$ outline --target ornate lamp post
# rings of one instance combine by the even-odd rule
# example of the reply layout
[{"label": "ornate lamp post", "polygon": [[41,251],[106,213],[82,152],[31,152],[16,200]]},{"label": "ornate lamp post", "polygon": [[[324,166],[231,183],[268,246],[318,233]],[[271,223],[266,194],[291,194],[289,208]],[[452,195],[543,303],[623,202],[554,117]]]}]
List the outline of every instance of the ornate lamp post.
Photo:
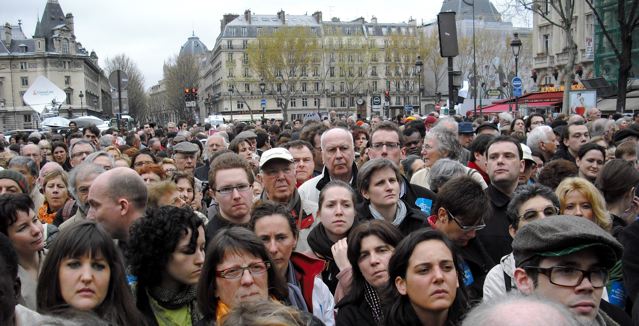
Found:
[{"label": "ornate lamp post", "polygon": [[229,101],[231,120],[231,124],[233,121],[233,110],[232,99],[232,95],[234,91],[234,86],[232,85],[228,88],[229,94]]},{"label": "ornate lamp post", "polygon": [[[517,78],[518,74],[518,57],[520,53],[522,42],[518,37],[518,33],[514,33],[514,37],[510,44],[515,60],[515,75]],[[515,105],[515,111],[518,112],[518,98],[516,95],[515,100],[516,98]]]},{"label": "ornate lamp post", "polygon": [[415,64],[416,71],[418,78],[418,108],[417,113],[421,115],[422,114],[421,109],[421,104],[422,88],[421,84],[423,63],[421,59],[421,56],[418,55]]},{"label": "ornate lamp post", "polygon": [[262,97],[261,99],[262,113],[262,120],[266,119],[265,118],[265,112],[266,108],[264,95],[265,93],[265,89],[266,85],[262,79],[259,85]]},{"label": "ornate lamp post", "polygon": [[81,111],[80,114],[83,115],[82,111],[83,109],[83,99],[85,95],[84,95],[82,91],[80,91],[78,96],[79,96],[81,102],[80,111]]}]

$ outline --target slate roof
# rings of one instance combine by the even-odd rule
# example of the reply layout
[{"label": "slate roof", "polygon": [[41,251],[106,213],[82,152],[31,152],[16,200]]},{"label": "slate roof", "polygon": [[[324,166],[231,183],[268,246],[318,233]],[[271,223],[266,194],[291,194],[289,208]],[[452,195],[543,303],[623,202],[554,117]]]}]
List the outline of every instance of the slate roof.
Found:
[{"label": "slate roof", "polygon": [[186,43],[181,47],[180,51],[180,55],[184,54],[197,55],[206,53],[208,50],[206,46],[197,36],[193,35],[194,36],[189,37]]},{"label": "slate roof", "polygon": [[[475,19],[482,19],[487,22],[502,22],[501,15],[490,1],[491,0],[467,0],[468,3],[475,4]],[[456,20],[472,20],[472,6],[468,5],[462,0],[444,0],[440,12],[456,12]]]}]

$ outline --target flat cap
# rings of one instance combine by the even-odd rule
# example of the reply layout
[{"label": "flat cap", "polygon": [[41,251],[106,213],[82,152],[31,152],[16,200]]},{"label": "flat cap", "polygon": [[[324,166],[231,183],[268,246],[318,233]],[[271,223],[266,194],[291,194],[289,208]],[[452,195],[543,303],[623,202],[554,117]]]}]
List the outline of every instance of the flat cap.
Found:
[{"label": "flat cap", "polygon": [[495,124],[491,123],[482,123],[482,124],[478,126],[475,130],[475,134],[479,134],[481,130],[486,129],[492,129],[499,132],[500,131],[499,129]]},{"label": "flat cap", "polygon": [[625,128],[625,129],[615,132],[613,138],[613,142],[616,144],[629,137],[635,137],[639,139],[639,131],[638,131],[633,128]]},{"label": "flat cap", "polygon": [[236,138],[241,139],[257,138],[257,137],[256,133],[250,130],[246,130],[239,133],[236,137]]},{"label": "flat cap", "polygon": [[562,257],[589,248],[596,250],[604,260],[605,267],[611,268],[623,254],[623,247],[614,237],[597,225],[586,218],[566,215],[558,215],[530,222],[518,230],[512,244],[516,266],[520,266],[527,261],[536,256],[547,257]]},{"label": "flat cap", "polygon": [[193,154],[198,153],[199,149],[198,145],[195,144],[187,141],[182,141],[172,147],[174,153],[178,153]]},{"label": "flat cap", "polygon": [[268,162],[275,159],[280,159],[288,161],[292,163],[295,161],[291,153],[287,149],[279,147],[275,147],[266,151],[262,154],[260,159],[259,166],[261,168]]},{"label": "flat cap", "polygon": [[28,184],[26,179],[23,175],[18,172],[9,169],[5,169],[5,170],[0,171],[0,179],[10,179],[16,182],[16,183],[20,188],[22,192],[23,193],[27,194],[30,192]]}]

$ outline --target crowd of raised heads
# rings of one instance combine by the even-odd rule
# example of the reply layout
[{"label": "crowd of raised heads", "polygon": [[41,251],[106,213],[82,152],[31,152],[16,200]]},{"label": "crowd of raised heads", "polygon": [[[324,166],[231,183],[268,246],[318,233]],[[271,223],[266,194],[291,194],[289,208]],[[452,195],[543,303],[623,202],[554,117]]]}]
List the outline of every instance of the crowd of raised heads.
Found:
[{"label": "crowd of raised heads", "polygon": [[639,115],[606,114],[593,107],[582,115],[499,113],[474,119],[437,115],[361,119],[330,112],[326,118],[288,121],[267,120],[209,125],[184,122],[143,123],[134,130],[79,128],[72,122],[67,128],[0,137],[0,325],[180,325],[325,325],[329,326],[426,325],[633,325],[639,322],[639,255],[632,254],[639,246]]}]

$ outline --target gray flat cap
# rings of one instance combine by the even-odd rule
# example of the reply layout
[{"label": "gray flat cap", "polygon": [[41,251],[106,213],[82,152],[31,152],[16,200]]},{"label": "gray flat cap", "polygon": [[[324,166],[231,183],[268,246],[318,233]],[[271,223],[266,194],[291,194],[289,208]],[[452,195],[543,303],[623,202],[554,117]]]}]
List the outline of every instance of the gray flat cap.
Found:
[{"label": "gray flat cap", "polygon": [[257,137],[256,133],[250,130],[246,130],[239,133],[236,137],[236,138],[241,139],[257,138]]},{"label": "gray flat cap", "polygon": [[591,247],[600,252],[605,261],[606,267],[610,268],[622,257],[623,247],[614,237],[597,225],[585,218],[565,215],[559,215],[533,221],[527,224],[518,231],[512,244],[516,266],[520,266],[525,262],[536,256],[547,257],[562,257]]},{"label": "gray flat cap", "polygon": [[193,154],[197,153],[199,151],[199,147],[195,144],[190,142],[184,141],[177,144],[172,147],[174,153],[178,153]]}]

